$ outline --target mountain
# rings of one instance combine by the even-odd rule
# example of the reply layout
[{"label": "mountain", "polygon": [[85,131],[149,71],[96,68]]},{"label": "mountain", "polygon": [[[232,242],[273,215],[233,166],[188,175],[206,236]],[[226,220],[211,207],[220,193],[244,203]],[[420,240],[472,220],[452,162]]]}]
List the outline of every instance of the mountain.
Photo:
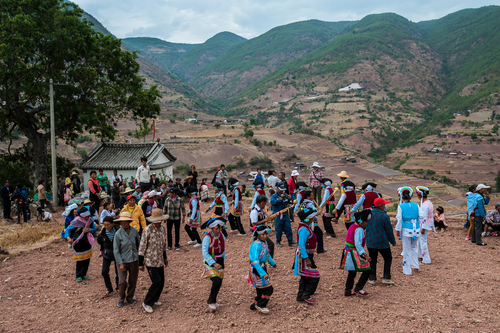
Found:
[{"label": "mountain", "polygon": [[[448,82],[449,90],[441,105],[450,108],[452,112],[466,110],[488,103],[481,100],[488,99],[491,94],[499,92],[500,78],[500,6],[488,6],[483,8],[462,10],[436,20],[418,23],[424,32],[424,41],[441,55],[443,59],[443,70]],[[474,84],[472,92],[467,87]]]},{"label": "mountain", "polygon": [[197,72],[218,58],[235,45],[246,41],[246,39],[230,32],[221,32],[201,44],[190,44],[172,43],[164,41],[160,39],[143,37],[139,38],[126,38],[121,41],[132,50],[139,51],[139,56],[165,70],[173,73],[182,79],[187,81]]},{"label": "mountain", "polygon": [[331,39],[343,29],[353,24],[355,22],[325,22],[317,20],[310,20],[290,24],[274,28],[260,36],[234,46],[222,56],[198,72],[188,81],[192,86],[198,89],[206,95],[218,98],[227,98],[238,92],[294,59],[301,57]]}]

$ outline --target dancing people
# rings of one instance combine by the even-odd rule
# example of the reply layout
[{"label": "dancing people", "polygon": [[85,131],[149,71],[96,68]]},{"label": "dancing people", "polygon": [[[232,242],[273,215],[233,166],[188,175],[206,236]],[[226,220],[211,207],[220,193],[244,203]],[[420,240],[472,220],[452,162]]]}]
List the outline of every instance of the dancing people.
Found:
[{"label": "dancing people", "polygon": [[324,178],[320,181],[325,188],[324,195],[320,207],[325,207],[325,211],[322,216],[324,228],[326,233],[328,234],[327,238],[337,238],[331,222],[334,217],[332,214],[335,207],[335,202],[334,191],[331,187],[332,183],[332,180],[328,178]]},{"label": "dancing people", "polygon": [[241,217],[244,212],[244,207],[242,199],[242,192],[239,186],[239,181],[234,178],[230,178],[228,182],[229,189],[233,192],[233,199],[234,197],[233,204],[234,208],[231,211],[229,215],[229,221],[231,228],[231,232],[238,231],[238,236],[247,236],[243,226],[241,222]]},{"label": "dancing people", "polygon": [[197,196],[198,192],[196,187],[192,186],[188,186],[186,189],[186,193],[190,199],[189,202],[189,207],[188,214],[189,218],[185,226],[185,230],[190,238],[191,240],[186,244],[190,245],[194,244],[194,248],[202,246],[202,242],[197,230],[201,225],[201,218],[200,203]]},{"label": "dancing people", "polygon": [[[257,227],[261,226],[266,224],[269,220],[265,207],[268,201],[267,196],[263,195],[259,195],[256,200],[256,204],[250,213],[250,220],[251,226],[250,233],[253,234]],[[275,245],[273,241],[267,236],[267,242],[269,249],[271,257],[274,257],[274,253]]]},{"label": "dancing people", "polygon": [[436,234],[436,232],[433,219],[434,207],[431,201],[427,197],[429,193],[429,188],[422,186],[417,186],[415,191],[418,197],[421,201],[420,209],[422,210],[423,218],[421,225],[421,231],[417,247],[418,255],[419,260],[421,258],[423,264],[431,264],[431,262],[428,245],[428,235],[431,230]]}]

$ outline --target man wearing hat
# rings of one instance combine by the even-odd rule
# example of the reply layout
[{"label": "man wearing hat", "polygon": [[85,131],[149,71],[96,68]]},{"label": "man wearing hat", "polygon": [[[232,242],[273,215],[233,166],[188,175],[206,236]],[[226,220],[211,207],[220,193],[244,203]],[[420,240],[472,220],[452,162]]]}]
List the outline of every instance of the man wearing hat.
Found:
[{"label": "man wearing hat", "polygon": [[153,312],[152,305],[161,305],[159,299],[163,290],[165,281],[164,271],[164,267],[168,266],[168,262],[166,252],[166,227],[161,223],[167,219],[167,215],[163,215],[162,210],[157,208],[152,211],[151,216],[147,218],[151,224],[145,229],[142,235],[138,252],[139,258],[139,270],[144,271],[144,266],[146,267],[152,283],[145,297],[142,305],[145,311],[149,313]]},{"label": "man wearing hat", "polygon": [[181,183],[181,178],[176,178],[174,186],[176,188],[183,191],[184,189],[183,185]]},{"label": "man wearing hat", "polygon": [[121,195],[119,203],[117,207],[115,207],[116,209],[121,210],[122,210],[127,201],[127,197],[133,193],[135,191],[129,187],[126,187],[122,195]]},{"label": "man wearing hat", "polygon": [[390,244],[396,245],[393,229],[389,217],[385,212],[386,204],[391,203],[381,198],[376,198],[373,202],[373,207],[370,222],[366,227],[366,244],[371,261],[371,269],[368,282],[375,285],[377,278],[376,272],[377,268],[377,258],[379,253],[381,254],[384,260],[384,270],[382,283],[387,284],[395,284],[391,280],[392,252],[391,254]]},{"label": "man wearing hat", "polygon": [[[276,217],[275,225],[276,235],[276,246],[282,247],[281,243],[282,233],[284,230],[290,247],[297,243],[293,241],[293,235],[291,227],[291,221],[287,211],[286,211]],[[273,194],[270,201],[272,206],[273,214],[279,212],[289,206],[292,202],[291,196],[285,193],[287,186],[281,182],[276,185],[277,192]]]},{"label": "man wearing hat", "polygon": [[81,192],[81,181],[79,177],[79,173],[75,171],[74,170],[71,174],[71,182],[73,186],[73,190],[75,195]]},{"label": "man wearing hat", "polygon": [[364,184],[361,188],[363,192],[360,196],[357,202],[353,207],[352,209],[351,220],[355,219],[353,215],[359,208],[363,207],[363,210],[368,209],[372,209],[373,203],[376,198],[379,198],[379,196],[375,191],[377,184],[376,184],[372,182],[369,182]]},{"label": "man wearing hat", "polygon": [[13,220],[11,216],[11,199],[12,195],[10,187],[10,183],[9,179],[4,181],[4,186],[2,187],[0,191],[0,195],[2,199],[2,202],[4,214],[4,219],[9,220]]},{"label": "man wearing hat", "polygon": [[179,190],[175,188],[171,188],[166,191],[169,194],[166,198],[164,209],[164,213],[168,215],[167,224],[167,250],[170,250],[172,247],[172,230],[175,226],[175,249],[179,251],[180,247],[179,240],[180,242],[180,231],[181,219],[183,224],[185,221],[186,212],[184,204],[182,199],[179,194],[184,194]]},{"label": "man wearing hat", "polygon": [[[120,223],[121,227],[115,234],[113,242],[113,252],[116,264],[119,268],[118,274],[119,276],[119,294],[120,298],[117,305],[119,307],[123,307],[126,300],[128,304],[132,305],[136,304],[134,297],[138,277],[139,267],[139,261],[138,250],[140,243],[140,237],[138,231],[130,225],[133,220],[132,214],[126,211],[122,211],[116,222]],[[128,283],[127,280],[127,274],[128,276]]]},{"label": "man wearing hat", "polygon": [[231,232],[238,231],[238,236],[245,236],[246,234],[241,222],[241,216],[243,215],[244,209],[241,190],[239,187],[239,181],[234,178],[230,178],[228,182],[229,189],[233,191],[233,199],[234,197],[233,203],[234,207],[231,211],[229,215],[229,220],[231,228]]},{"label": "man wearing hat", "polygon": [[345,187],[343,183],[349,178],[349,177],[346,171],[342,171],[336,175],[340,178],[341,182],[341,194],[345,192]]},{"label": "man wearing hat", "polygon": [[317,163],[319,162],[314,162],[312,166],[312,170],[309,176],[309,184],[313,193],[313,199],[316,203],[320,202],[322,189],[321,182],[324,176],[322,172],[319,168],[321,166]]},{"label": "man wearing hat", "polygon": [[484,206],[489,204],[490,198],[487,190],[491,187],[483,184],[479,184],[476,188],[476,192],[473,194],[471,200],[473,204],[468,207],[468,212],[474,211],[474,229],[472,230],[471,239],[472,243],[476,243],[476,245],[483,246],[488,245],[482,242],[483,223],[487,214]]}]

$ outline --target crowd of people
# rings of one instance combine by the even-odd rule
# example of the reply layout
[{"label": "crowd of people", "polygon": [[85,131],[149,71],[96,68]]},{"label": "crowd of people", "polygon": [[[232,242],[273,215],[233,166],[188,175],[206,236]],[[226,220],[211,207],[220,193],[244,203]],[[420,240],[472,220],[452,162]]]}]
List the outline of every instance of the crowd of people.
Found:
[{"label": "crowd of people", "polygon": [[[339,187],[333,187],[334,181],[324,175],[317,161],[312,165],[307,183],[298,180],[299,172],[295,169],[287,181],[285,172],[268,171],[267,180],[259,171],[252,185],[255,192],[249,210],[245,209],[243,197],[252,195],[238,179],[230,177],[223,164],[217,171],[209,185],[205,177],[198,185],[198,173],[193,165],[183,184],[180,177],[162,184],[147,166],[147,159],[143,157],[137,171],[135,185],[132,189],[115,169],[112,181],[112,201],[100,201],[107,177],[102,171],[91,171],[88,186],[91,195],[80,207],[72,205],[65,208],[65,228],[61,236],[67,240],[76,262],[75,275],[78,282],[86,280],[95,240],[100,246],[99,256],[103,259],[102,274],[106,290],[103,296],[108,297],[116,290],[119,295],[117,307],[136,304],[135,292],[139,271],[147,270],[151,280],[151,285],[142,305],[146,313],[154,312],[153,307],[161,305],[159,299],[165,283],[164,268],[168,265],[167,251],[181,249],[180,238],[181,224],[190,239],[186,244],[201,249],[203,275],[211,280],[212,284],[207,303],[210,311],[218,311],[217,298],[223,282],[225,269],[224,264],[228,231],[243,237],[250,234],[253,240],[249,248],[248,257],[250,261],[247,280],[256,290],[256,296],[249,308],[267,314],[270,310],[266,307],[274,291],[268,268],[275,267],[274,252],[286,241],[288,246],[296,249],[293,271],[300,278],[296,301],[315,305],[314,295],[320,280],[320,272],[314,256],[327,252],[324,241],[338,237],[335,231],[341,220],[347,231],[339,268],[348,271],[344,293],[346,297],[355,295],[366,296],[365,284],[377,284],[377,266],[379,253],[384,261],[382,284],[394,285],[391,274],[392,258],[391,245],[395,246],[397,237],[402,241],[402,273],[408,275],[421,264],[431,264],[428,235],[447,228],[443,206],[435,208],[429,198],[430,189],[423,186],[399,188],[397,192],[399,199],[394,230],[385,206],[390,203],[377,192],[377,184],[372,182],[364,183],[358,193],[346,170],[337,174]],[[500,203],[495,204],[495,210],[487,213],[485,207],[489,202],[488,186],[481,184],[472,187],[467,194],[469,239],[478,245],[485,246],[482,238],[500,230]],[[66,192],[73,194],[82,184],[74,181],[65,183]],[[207,205],[205,212],[211,214],[207,222],[202,221],[202,205]],[[113,264],[116,277],[114,287],[109,275]],[[291,222],[298,220],[297,235],[293,234]],[[210,199],[209,186],[213,186],[215,191],[214,199]],[[23,189],[20,184],[13,197],[18,198]],[[250,223],[246,226],[241,218],[248,214]],[[40,181],[38,194],[44,193],[44,183]],[[411,202],[414,194],[418,197],[419,203]],[[358,272],[362,273],[355,285],[355,280]],[[2,200],[6,190],[1,188]],[[274,229],[274,240],[269,234]],[[44,205],[52,209],[47,200]],[[339,200],[334,197],[339,192]]]}]

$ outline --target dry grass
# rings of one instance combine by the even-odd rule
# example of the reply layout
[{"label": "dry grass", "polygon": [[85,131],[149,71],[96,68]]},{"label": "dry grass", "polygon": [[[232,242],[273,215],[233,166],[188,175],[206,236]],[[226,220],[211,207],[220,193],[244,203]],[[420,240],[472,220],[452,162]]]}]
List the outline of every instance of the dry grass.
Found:
[{"label": "dry grass", "polygon": [[64,227],[61,224],[56,222],[32,224],[33,223],[25,223],[21,226],[6,222],[0,224],[0,246],[4,249],[10,250],[20,246],[32,245],[55,237],[59,235]]}]

